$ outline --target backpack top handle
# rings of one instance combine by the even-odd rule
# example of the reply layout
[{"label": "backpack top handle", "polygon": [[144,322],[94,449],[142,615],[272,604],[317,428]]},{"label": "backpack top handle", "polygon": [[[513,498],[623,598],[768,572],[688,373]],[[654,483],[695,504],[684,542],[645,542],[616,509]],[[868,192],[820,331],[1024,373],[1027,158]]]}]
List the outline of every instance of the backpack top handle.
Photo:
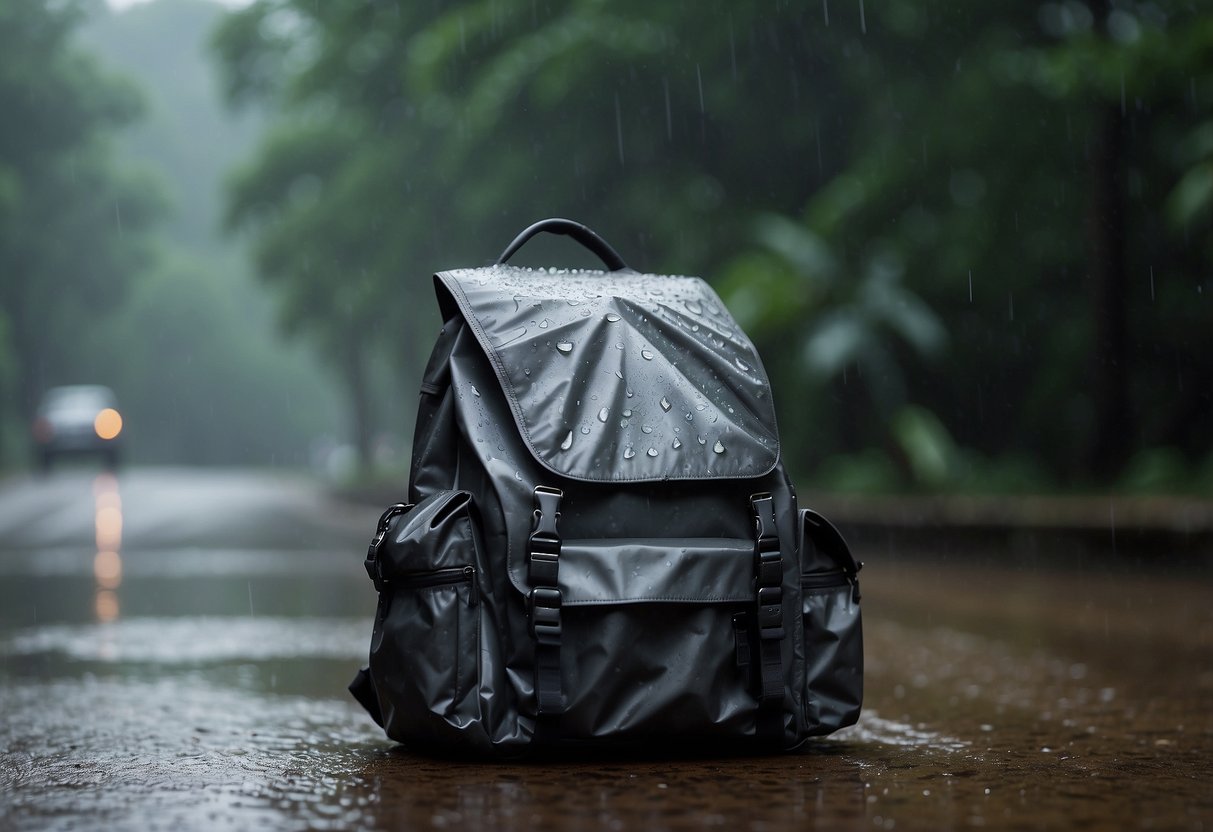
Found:
[{"label": "backpack top handle", "polygon": [[558,218],[548,218],[535,223],[524,230],[513,240],[496,260],[495,265],[503,265],[532,237],[541,232],[570,236],[600,258],[610,271],[631,271],[620,255],[598,234],[583,224],[571,220]]}]

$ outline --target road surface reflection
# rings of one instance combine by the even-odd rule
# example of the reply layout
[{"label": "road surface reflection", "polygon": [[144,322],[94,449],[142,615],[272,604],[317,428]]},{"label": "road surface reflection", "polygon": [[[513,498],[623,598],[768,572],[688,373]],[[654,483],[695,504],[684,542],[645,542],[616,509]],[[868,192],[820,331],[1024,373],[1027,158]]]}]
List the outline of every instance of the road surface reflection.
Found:
[{"label": "road surface reflection", "polygon": [[682,829],[919,828],[1209,828],[1213,823],[1213,592],[1206,572],[1116,568],[1105,572],[1006,568],[997,554],[910,559],[893,552],[864,552],[867,699],[860,725],[791,755],[744,759],[606,758],[515,765],[454,763],[418,757],[386,740],[343,689],[367,650],[375,598],[360,562],[380,508],[342,505],[307,483],[247,472],[126,471],[117,478],[68,470],[40,481],[13,481],[0,487],[0,791],[0,828],[312,828]]}]

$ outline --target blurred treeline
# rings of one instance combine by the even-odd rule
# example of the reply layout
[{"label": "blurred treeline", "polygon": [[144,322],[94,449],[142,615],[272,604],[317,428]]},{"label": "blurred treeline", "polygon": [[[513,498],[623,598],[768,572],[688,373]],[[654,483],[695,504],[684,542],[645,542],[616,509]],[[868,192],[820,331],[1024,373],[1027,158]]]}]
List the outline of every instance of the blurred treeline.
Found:
[{"label": "blurred treeline", "polygon": [[60,384],[99,383],[115,388],[126,422],[127,456],[135,461],[178,463],[301,464],[308,459],[311,437],[335,431],[333,383],[301,345],[283,347],[269,294],[253,277],[245,247],[221,233],[223,173],[251,146],[264,121],[254,113],[236,119],[225,108],[207,43],[224,7],[201,0],[168,0],[114,14],[99,0],[0,0],[0,467],[29,464],[29,421],[43,390]]},{"label": "blurred treeline", "polygon": [[[364,453],[376,432],[408,427],[414,400],[384,390],[385,377],[414,387],[437,326],[429,274],[437,268],[485,263],[523,226],[542,216],[570,216],[598,229],[637,269],[701,274],[712,282],[757,343],[774,383],[786,459],[799,481],[823,487],[1016,490],[1087,487],[1207,490],[1213,482],[1213,10],[1194,0],[1069,0],[1065,2],[890,0],[720,2],[258,0],[221,20],[210,41],[226,95],[237,112],[264,113],[269,129],[230,178],[225,213],[227,227],[248,242],[285,326],[313,345],[334,369]],[[520,262],[578,267],[594,263],[561,241],[527,247]]]}]

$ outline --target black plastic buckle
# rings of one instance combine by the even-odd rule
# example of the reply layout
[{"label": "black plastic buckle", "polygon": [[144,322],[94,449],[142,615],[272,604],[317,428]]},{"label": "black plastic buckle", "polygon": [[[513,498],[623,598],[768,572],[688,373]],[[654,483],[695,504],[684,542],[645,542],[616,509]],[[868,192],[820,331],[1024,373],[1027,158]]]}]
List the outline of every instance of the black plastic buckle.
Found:
[{"label": "black plastic buckle", "polygon": [[532,589],[528,596],[531,634],[539,645],[559,645],[561,634],[561,617],[562,597],[559,590],[547,587],[537,587]]},{"label": "black plastic buckle", "polygon": [[772,496],[764,492],[752,495],[751,502],[755,518],[755,584],[757,604],[757,620],[761,640],[775,640],[784,638],[782,605],[783,561],[776,529]]},{"label": "black plastic buckle", "polygon": [[378,550],[386,536],[391,521],[395,516],[406,513],[413,508],[412,504],[397,503],[388,507],[383,513],[379,519],[374,537],[368,547],[367,556],[364,562],[364,566],[377,591],[382,591],[389,583],[388,579],[383,577],[378,560]]},{"label": "black plastic buckle", "polygon": [[559,489],[543,486],[537,486],[534,490],[534,497],[536,505],[533,516],[533,527],[530,538],[559,543],[558,521],[560,516],[559,505],[564,493]]}]

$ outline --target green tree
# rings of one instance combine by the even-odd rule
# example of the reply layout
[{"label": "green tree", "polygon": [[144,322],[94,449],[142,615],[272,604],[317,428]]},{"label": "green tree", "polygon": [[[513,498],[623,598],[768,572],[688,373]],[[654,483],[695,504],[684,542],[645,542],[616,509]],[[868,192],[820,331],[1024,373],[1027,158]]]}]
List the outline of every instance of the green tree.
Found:
[{"label": "green tree", "polygon": [[[1209,407],[1208,246],[1184,241],[1209,221],[1200,113],[1209,109],[1210,15],[1183,3],[990,2],[975,4],[894,0],[879,4],[663,4],[574,0],[559,6],[483,0],[438,5],[260,0],[222,26],[215,41],[233,99],[271,102],[280,127],[236,180],[230,205],[231,222],[255,235],[261,265],[296,327],[348,356],[345,374],[356,400],[365,356],[385,350],[414,374],[433,327],[416,298],[434,267],[482,261],[537,216],[569,215],[593,224],[644,269],[727,274],[722,286],[747,317],[772,370],[785,417],[785,453],[794,467],[807,468],[838,450],[885,445],[895,404],[913,403],[930,430],[894,433],[950,436],[983,454],[1033,457],[1062,479],[1109,478],[1137,448],[1171,444],[1192,459],[1211,447],[1200,417]],[[834,278],[772,242],[770,214],[792,217],[804,228],[799,243],[826,252]],[[949,351],[941,357],[936,330],[928,321],[943,322]]]},{"label": "green tree", "polygon": [[285,344],[275,324],[269,289],[255,280],[244,242],[222,234],[222,181],[227,169],[254,144],[264,125],[256,107],[236,117],[226,108],[206,45],[209,32],[227,11],[213,0],[159,0],[116,12],[99,7],[79,31],[81,45],[91,49],[110,66],[139,81],[146,103],[146,116],[122,132],[116,155],[159,175],[171,204],[160,227],[159,244],[142,280],[91,334],[101,363],[121,357],[116,387],[131,424],[131,456],[142,460],[234,464],[301,463],[313,438],[337,433],[333,386],[312,355],[298,345]]},{"label": "green tree", "polygon": [[0,132],[0,338],[0,405],[7,420],[27,420],[43,387],[51,380],[70,380],[82,353],[79,333],[100,315],[120,302],[148,253],[144,231],[161,205],[150,182],[131,171],[115,168],[107,137],[138,114],[140,100],[132,88],[112,77],[72,44],[72,32],[82,19],[83,9],[76,3],[41,4],[4,0],[0,5],[0,105],[5,125]]}]

